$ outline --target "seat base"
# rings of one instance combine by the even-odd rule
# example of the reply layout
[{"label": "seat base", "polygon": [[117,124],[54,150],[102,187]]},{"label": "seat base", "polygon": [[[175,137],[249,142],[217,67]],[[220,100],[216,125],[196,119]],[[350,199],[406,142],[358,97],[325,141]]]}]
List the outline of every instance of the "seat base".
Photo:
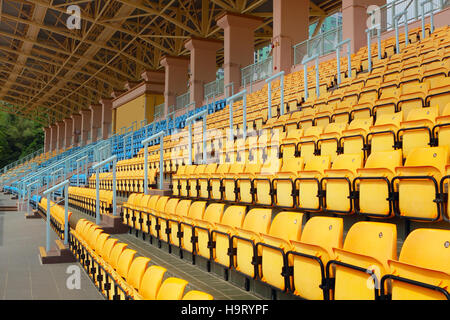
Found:
[{"label": "seat base", "polygon": [[39,247],[39,254],[40,260],[42,264],[48,264],[67,263],[76,262],[77,260],[73,255],[71,251],[68,246],[64,245],[63,241],[59,240],[55,240],[56,247],[51,249],[48,251],[43,247]]}]

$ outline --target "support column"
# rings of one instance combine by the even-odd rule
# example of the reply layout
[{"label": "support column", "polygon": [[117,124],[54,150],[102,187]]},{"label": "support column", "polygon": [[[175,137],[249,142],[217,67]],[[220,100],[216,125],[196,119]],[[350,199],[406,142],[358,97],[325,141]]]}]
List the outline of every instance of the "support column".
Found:
[{"label": "support column", "polygon": [[91,129],[91,110],[89,109],[84,109],[80,111],[81,115],[81,138],[80,145],[83,146],[87,144],[89,133]]},{"label": "support column", "polygon": [[43,128],[44,134],[44,153],[45,153],[49,152],[51,143],[51,128],[49,127],[45,127]]},{"label": "support column", "polygon": [[164,97],[165,105],[164,116],[167,116],[169,106],[175,105],[176,100],[176,96],[186,93],[187,89],[188,79],[189,79],[188,75],[189,59],[184,57],[165,56],[161,59],[160,63],[165,69],[165,86]]},{"label": "support column", "polygon": [[51,132],[50,150],[50,151],[54,151],[57,150],[58,132],[58,128],[56,124],[52,124],[54,125],[50,126]]},{"label": "support column", "polygon": [[65,141],[65,148],[69,148],[73,147],[72,135],[73,131],[73,122],[72,118],[66,118],[64,119],[65,127],[64,139]]},{"label": "support column", "polygon": [[293,46],[306,40],[309,38],[309,24],[310,0],[273,0],[273,38],[272,42],[273,46],[273,72],[276,73],[283,71],[289,74],[294,61],[293,50]]},{"label": "support column", "polygon": [[79,146],[81,141],[81,114],[73,114],[71,117],[73,122],[73,126],[72,135],[73,146]]},{"label": "support column", "polygon": [[258,17],[227,12],[218,17],[216,20],[218,26],[224,29],[224,76],[224,84],[227,85],[234,82],[235,91],[240,91],[238,89],[241,85],[241,68],[243,68],[254,63],[254,31],[262,23],[263,19]]},{"label": "support column", "polygon": [[196,106],[201,106],[202,102],[204,99],[204,85],[215,80],[217,68],[216,61],[216,51],[223,47],[223,43],[221,41],[193,38],[192,38],[185,43],[185,48],[190,50],[190,70],[191,74],[190,83],[190,98],[191,102],[196,102]]},{"label": "support column", "polygon": [[91,140],[92,142],[96,142],[100,137],[98,135],[99,128],[101,128],[102,124],[102,105],[100,104],[94,104],[90,106],[91,114]]},{"label": "support column", "polygon": [[164,84],[165,82],[165,72],[163,71],[150,70],[146,70],[141,74],[141,78],[147,82]]},{"label": "support column", "polygon": [[367,13],[367,8],[371,5],[381,6],[386,4],[386,0],[342,0],[343,38],[342,40],[351,39],[351,53],[355,53],[362,47],[367,45],[367,35],[365,31],[368,27],[367,22],[369,17]]},{"label": "support column", "polygon": [[64,145],[65,129],[65,123],[62,121],[58,121],[56,125],[57,125],[57,145],[56,150],[60,150],[66,147]]},{"label": "support column", "polygon": [[107,139],[111,136],[112,130],[112,107],[113,107],[112,103],[113,99],[109,98],[104,98],[99,101],[102,106],[102,128],[101,130],[102,134],[101,139]]}]

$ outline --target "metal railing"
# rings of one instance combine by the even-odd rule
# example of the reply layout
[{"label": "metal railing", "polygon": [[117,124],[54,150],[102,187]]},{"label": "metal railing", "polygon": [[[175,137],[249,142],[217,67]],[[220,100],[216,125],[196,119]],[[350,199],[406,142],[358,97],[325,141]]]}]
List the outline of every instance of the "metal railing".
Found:
[{"label": "metal railing", "polygon": [[175,111],[181,110],[182,109],[186,107],[186,105],[188,105],[190,101],[190,92],[187,92],[183,94],[176,97]]},{"label": "metal railing", "polygon": [[273,60],[272,55],[266,59],[248,66],[241,69],[241,83],[244,88],[248,85],[250,85],[250,92],[252,92],[252,84],[257,81],[263,80],[268,78],[272,75],[273,65]]},{"label": "metal railing", "polygon": [[322,56],[334,52],[336,45],[342,41],[342,25],[336,28],[320,34],[316,36],[306,40],[298,44],[293,47],[294,51],[294,66],[302,63],[304,57],[309,57],[317,55]]},{"label": "metal railing", "polygon": [[[397,1],[390,2],[380,7],[380,18],[381,32],[391,31],[395,29],[395,17],[399,14],[406,10],[406,19],[408,23],[421,19],[422,12],[422,8],[421,3],[424,0],[395,0]],[[445,0],[432,0],[423,7],[427,16],[433,11],[435,13],[441,10],[447,5]]]},{"label": "metal railing", "polygon": [[162,103],[162,104],[155,106],[154,113],[154,120],[162,118],[164,115],[164,113],[165,103]]},{"label": "metal railing", "polygon": [[220,78],[222,79],[217,79],[204,85],[204,93],[205,101],[208,97],[215,96],[219,96],[223,94],[224,92],[224,78]]}]

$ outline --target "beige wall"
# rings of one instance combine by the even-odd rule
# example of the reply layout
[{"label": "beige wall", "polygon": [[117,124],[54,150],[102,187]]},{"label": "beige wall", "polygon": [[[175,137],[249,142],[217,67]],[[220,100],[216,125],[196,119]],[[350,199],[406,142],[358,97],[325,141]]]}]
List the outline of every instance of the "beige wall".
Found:
[{"label": "beige wall", "polygon": [[114,120],[114,124],[113,128],[115,133],[120,132],[121,127],[130,127],[135,120],[139,127],[141,120],[147,119],[148,124],[153,121],[154,111],[155,106],[164,102],[164,96],[155,94],[146,94],[138,97],[126,103],[119,107],[117,107],[113,113]]}]

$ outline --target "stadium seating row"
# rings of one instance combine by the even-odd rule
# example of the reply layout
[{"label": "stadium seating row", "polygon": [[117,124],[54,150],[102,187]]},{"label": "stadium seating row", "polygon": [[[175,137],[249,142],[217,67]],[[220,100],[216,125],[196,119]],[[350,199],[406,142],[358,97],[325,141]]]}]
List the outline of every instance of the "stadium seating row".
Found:
[{"label": "stadium seating row", "polygon": [[107,299],[122,300],[134,299],[141,300],[213,300],[212,296],[204,292],[194,290],[184,293],[188,284],[186,280],[167,276],[165,268],[155,265],[150,265],[151,258],[137,256],[137,251],[128,248],[126,243],[119,242],[93,223],[82,218],[77,224],[75,229],[70,232],[70,244],[71,250],[86,270],[98,289]]},{"label": "stadium seating row", "polygon": [[140,230],[142,234],[203,257],[228,269],[232,269],[269,286],[309,299],[427,299],[450,298],[448,287],[449,279],[449,230],[427,229],[417,229],[410,233],[403,245],[400,255],[397,260],[397,232],[395,224],[363,221],[353,224],[343,241],[343,218],[313,216],[302,228],[303,214],[298,212],[281,212],[276,214],[270,209],[254,208],[248,211],[246,206],[233,205],[226,208],[224,203],[212,203],[208,205],[206,201],[181,200],[176,198],[132,194],[126,204],[123,219],[133,229]]}]

